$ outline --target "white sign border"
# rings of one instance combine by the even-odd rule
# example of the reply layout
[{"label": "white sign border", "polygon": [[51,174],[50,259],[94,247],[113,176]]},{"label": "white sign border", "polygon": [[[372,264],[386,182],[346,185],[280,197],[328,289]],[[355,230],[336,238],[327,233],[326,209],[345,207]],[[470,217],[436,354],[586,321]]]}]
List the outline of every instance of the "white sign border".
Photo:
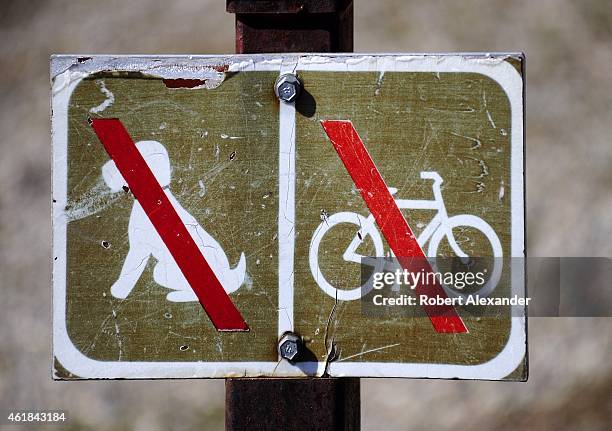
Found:
[{"label": "white sign border", "polygon": [[[524,257],[524,203],[523,78],[506,59],[520,54],[316,54],[302,55],[298,54],[271,55],[198,56],[58,56],[52,57],[52,71],[53,211],[53,353],[63,367],[78,377],[92,379],[135,378],[213,378],[270,376],[281,377],[320,376],[325,370],[324,362],[308,362],[293,366],[285,361],[271,362],[155,362],[101,361],[88,358],[77,349],[69,338],[66,325],[66,236],[67,220],[64,210],[67,200],[67,171],[68,107],[71,94],[81,80],[92,73],[107,70],[147,71],[158,76],[171,77],[211,78],[211,65],[228,64],[230,71],[291,71],[456,72],[480,73],[496,81],[506,93],[511,106],[511,257]],[[475,365],[362,362],[330,362],[327,371],[331,376],[452,378],[496,380],[505,378],[520,365],[526,354],[526,317],[512,317],[510,336],[505,348],[490,361]],[[279,205],[279,334],[293,328],[293,281],[295,194],[295,110],[293,105],[281,104],[279,131],[279,201],[292,203],[285,206]],[[524,269],[512,267],[512,294],[525,296]],[[152,69],[152,60],[157,61]]]}]

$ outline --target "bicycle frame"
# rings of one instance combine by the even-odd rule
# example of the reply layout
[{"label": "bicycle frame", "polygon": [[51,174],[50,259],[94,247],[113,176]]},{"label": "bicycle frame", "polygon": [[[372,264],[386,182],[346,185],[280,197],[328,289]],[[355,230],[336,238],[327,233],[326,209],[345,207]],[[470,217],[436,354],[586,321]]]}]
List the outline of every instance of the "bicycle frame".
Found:
[{"label": "bicycle frame", "polygon": [[[433,234],[448,218],[448,216],[442,196],[440,186],[442,179],[438,177],[426,177],[426,179],[433,179],[432,189],[434,197],[434,200],[423,200],[395,199],[395,202],[399,209],[436,210],[437,212],[432,218],[425,228],[417,238],[418,244],[422,247],[430,239]],[[358,233],[353,239],[343,255],[343,260],[358,263],[362,263],[362,257],[355,252],[366,236],[360,237]],[[376,229],[374,218],[370,213],[367,218],[368,226],[362,226],[362,230],[366,230],[366,232],[371,228]],[[390,188],[391,195],[394,195],[398,190]]]},{"label": "bicycle frame", "polygon": [[430,239],[433,234],[448,217],[444,203],[440,195],[439,200],[407,200],[397,199],[395,202],[400,210],[404,209],[437,210],[437,212],[420,234],[417,239],[417,241],[421,247]]}]

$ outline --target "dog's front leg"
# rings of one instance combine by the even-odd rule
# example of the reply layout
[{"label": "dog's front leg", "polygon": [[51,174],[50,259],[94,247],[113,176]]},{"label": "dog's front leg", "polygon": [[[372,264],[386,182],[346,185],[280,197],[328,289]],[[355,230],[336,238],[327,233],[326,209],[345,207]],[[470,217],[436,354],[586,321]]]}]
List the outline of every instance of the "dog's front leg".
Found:
[{"label": "dog's front leg", "polygon": [[119,277],[115,283],[111,286],[111,294],[115,297],[123,299],[126,298],[133,289],[145,268],[150,255],[150,254],[144,247],[130,247],[129,251],[126,257]]}]

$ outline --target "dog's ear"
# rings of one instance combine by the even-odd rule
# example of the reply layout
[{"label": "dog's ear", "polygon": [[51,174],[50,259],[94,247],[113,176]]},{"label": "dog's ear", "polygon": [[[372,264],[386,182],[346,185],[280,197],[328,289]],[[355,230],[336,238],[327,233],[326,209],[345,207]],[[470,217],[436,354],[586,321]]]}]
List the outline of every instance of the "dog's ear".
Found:
[{"label": "dog's ear", "polygon": [[127,183],[122,176],[116,166],[114,160],[110,160],[104,164],[102,168],[102,175],[105,182],[110,189],[114,192],[120,191],[123,186],[127,186]]}]

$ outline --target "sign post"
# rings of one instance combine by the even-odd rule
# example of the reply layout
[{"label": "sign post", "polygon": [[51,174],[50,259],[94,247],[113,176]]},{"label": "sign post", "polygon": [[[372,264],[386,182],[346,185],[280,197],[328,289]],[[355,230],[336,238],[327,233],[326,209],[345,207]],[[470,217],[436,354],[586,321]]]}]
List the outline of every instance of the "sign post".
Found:
[{"label": "sign post", "polygon": [[248,429],[256,425],[287,429],[358,429],[360,420],[359,377],[377,377],[525,380],[527,376],[525,289],[523,56],[519,53],[426,54],[358,54],[333,52],[352,48],[351,1],[228,2],[228,10],[237,13],[238,55],[128,56],[57,55],[51,58],[53,167],[53,377],[60,380],[91,379],[226,378],[227,430]]},{"label": "sign post", "polygon": [[[236,431],[264,425],[271,429],[315,429],[358,430],[360,426],[360,378],[334,378],[326,377],[314,379],[280,379],[272,378],[250,379],[226,378],[226,431]],[[227,11],[236,14],[236,54],[299,52],[353,52],[353,0],[285,0],[260,2],[244,0],[227,0]]]}]

